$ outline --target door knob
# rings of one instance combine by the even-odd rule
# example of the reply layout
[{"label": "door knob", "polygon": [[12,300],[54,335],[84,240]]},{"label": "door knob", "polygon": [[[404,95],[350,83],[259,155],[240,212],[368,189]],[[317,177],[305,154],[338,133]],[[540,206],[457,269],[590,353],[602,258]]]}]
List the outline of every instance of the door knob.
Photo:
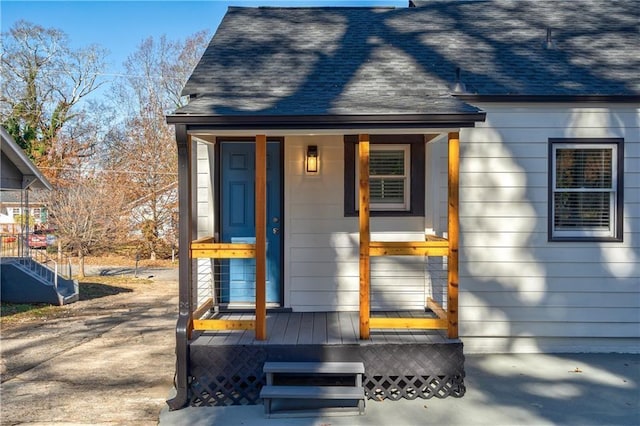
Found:
[{"label": "door knob", "polygon": [[279,234],[279,230],[280,232],[279,228],[273,228],[272,231],[274,235],[275,235]]}]

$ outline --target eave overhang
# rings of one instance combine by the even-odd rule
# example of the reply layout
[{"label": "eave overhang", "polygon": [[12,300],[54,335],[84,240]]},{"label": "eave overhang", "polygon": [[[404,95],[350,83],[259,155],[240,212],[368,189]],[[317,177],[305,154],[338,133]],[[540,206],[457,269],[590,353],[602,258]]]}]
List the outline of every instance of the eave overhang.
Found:
[{"label": "eave overhang", "polygon": [[456,98],[469,103],[478,102],[531,103],[640,103],[640,95],[496,95],[462,94],[460,95],[455,95]]},{"label": "eave overhang", "polygon": [[[40,171],[31,161],[20,147],[6,130],[0,125],[0,138],[2,141],[2,147],[1,151],[23,176],[23,180],[20,189],[28,189],[26,188],[53,190],[53,188],[51,184]],[[20,188],[0,188],[1,189],[14,190]]]},{"label": "eave overhang", "polygon": [[166,116],[167,124],[176,124],[187,125],[191,129],[200,127],[212,130],[247,130],[264,129],[268,130],[281,129],[362,129],[374,127],[382,129],[443,128],[474,127],[476,122],[485,122],[486,112],[480,112],[441,114],[415,114],[381,115],[348,115],[314,116],[221,116],[190,114],[175,114]]}]

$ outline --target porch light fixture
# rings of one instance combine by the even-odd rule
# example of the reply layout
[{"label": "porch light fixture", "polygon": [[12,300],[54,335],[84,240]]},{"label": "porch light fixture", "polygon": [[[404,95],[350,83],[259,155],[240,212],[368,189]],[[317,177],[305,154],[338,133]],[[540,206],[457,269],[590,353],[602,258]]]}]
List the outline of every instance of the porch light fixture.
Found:
[{"label": "porch light fixture", "polygon": [[318,149],[316,145],[307,146],[306,157],[306,173],[318,173],[319,167],[318,160],[319,162],[318,155]]}]

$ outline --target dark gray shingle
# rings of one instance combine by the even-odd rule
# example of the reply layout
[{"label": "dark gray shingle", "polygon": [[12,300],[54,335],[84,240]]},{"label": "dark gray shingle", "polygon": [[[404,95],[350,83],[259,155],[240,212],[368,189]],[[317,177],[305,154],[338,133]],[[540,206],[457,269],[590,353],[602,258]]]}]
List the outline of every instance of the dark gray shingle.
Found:
[{"label": "dark gray shingle", "polygon": [[[199,96],[177,113],[241,116],[254,115],[434,114],[471,112],[477,109],[451,97],[451,87],[455,80],[455,70],[459,67],[468,91],[481,95],[581,96],[585,95],[640,96],[640,13],[634,0],[492,0],[488,1],[445,1],[421,2],[424,7],[399,9],[379,8],[230,8],[182,93]],[[550,27],[555,49],[546,49],[543,42]]]}]

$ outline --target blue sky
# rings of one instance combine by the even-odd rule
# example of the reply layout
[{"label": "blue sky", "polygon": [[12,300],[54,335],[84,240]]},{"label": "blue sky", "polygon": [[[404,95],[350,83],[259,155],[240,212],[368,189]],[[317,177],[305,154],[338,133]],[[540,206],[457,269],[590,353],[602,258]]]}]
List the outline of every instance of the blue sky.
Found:
[{"label": "blue sky", "polygon": [[232,0],[170,1],[30,1],[0,0],[0,24],[3,32],[8,30],[16,21],[23,19],[42,26],[60,29],[66,33],[75,47],[96,43],[110,50],[108,72],[117,73],[126,57],[134,51],[142,40],[150,36],[157,38],[164,34],[171,40],[183,39],[199,30],[208,29],[213,35],[228,6],[307,6],[312,5],[347,6],[365,6],[378,5],[406,7],[409,0],[309,0],[305,1],[287,0]]}]

